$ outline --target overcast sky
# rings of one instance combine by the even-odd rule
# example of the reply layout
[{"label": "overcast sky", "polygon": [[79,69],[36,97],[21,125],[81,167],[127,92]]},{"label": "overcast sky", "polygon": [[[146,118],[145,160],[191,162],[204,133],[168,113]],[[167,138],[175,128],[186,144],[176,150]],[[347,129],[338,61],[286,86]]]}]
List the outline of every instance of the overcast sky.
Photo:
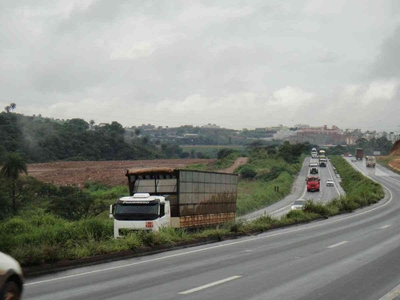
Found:
[{"label": "overcast sky", "polygon": [[282,124],[290,126],[299,123],[355,128],[400,131],[400,0],[338,0],[334,1],[318,0],[203,1],[107,0],[0,0],[0,108],[12,102],[17,104],[16,112],[65,119],[82,118],[87,121],[94,119],[96,123],[117,121],[125,127],[150,123],[158,126],[201,125],[213,123],[230,128],[253,128]]}]

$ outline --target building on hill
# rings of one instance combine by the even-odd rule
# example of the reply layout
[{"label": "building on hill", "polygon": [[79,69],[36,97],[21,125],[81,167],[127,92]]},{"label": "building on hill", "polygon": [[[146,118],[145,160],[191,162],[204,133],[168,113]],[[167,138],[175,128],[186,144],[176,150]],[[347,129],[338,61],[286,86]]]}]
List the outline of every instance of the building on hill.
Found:
[{"label": "building on hill", "polygon": [[333,145],[341,144],[345,144],[346,140],[345,136],[337,126],[333,125],[330,130],[326,125],[318,127],[304,127],[298,130],[296,135],[290,136],[288,138],[289,141],[295,143],[301,143],[308,142],[312,144],[323,145],[335,144]]},{"label": "building on hill", "polygon": [[208,123],[207,125],[202,126],[202,128],[215,129],[220,129],[221,127],[215,124]]}]

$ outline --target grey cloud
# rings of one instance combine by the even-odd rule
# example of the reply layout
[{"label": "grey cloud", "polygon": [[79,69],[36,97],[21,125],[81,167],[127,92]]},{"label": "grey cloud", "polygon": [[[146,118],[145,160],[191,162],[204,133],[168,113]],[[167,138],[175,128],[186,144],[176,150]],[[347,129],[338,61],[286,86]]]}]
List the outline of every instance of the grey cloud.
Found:
[{"label": "grey cloud", "polygon": [[[35,88],[39,91],[44,92],[72,93],[73,92],[83,91],[88,88],[102,83],[109,75],[107,60],[102,50],[89,44],[71,39],[62,39],[41,46],[36,49],[32,53],[33,60],[29,67],[28,72]],[[74,48],[70,45],[74,43]]]},{"label": "grey cloud", "polygon": [[[309,117],[311,111],[315,116],[314,123],[339,120],[350,120],[349,115],[358,108],[354,103],[344,105],[337,100],[339,96],[332,93],[333,89],[355,84],[365,84],[379,77],[398,76],[399,28],[393,36],[386,41],[374,66],[370,66],[382,32],[392,25],[395,13],[387,11],[387,5],[391,0],[385,0],[381,10],[373,15],[377,22],[373,27],[365,17],[371,15],[378,4],[357,0],[351,1],[351,10],[347,9],[340,15],[331,14],[326,8],[322,15],[314,10],[309,15],[302,12],[308,0],[294,1],[289,5],[277,0],[244,2],[240,0],[200,1],[159,1],[153,0],[115,1],[97,0],[86,9],[73,9],[67,18],[67,1],[63,12],[62,3],[56,6],[54,1],[0,0],[0,10],[7,8],[7,13],[0,17],[0,65],[4,71],[0,83],[5,99],[15,99],[21,112],[25,104],[34,103],[38,111],[61,102],[80,103],[81,99],[94,99],[102,104],[118,98],[119,103],[157,105],[161,100],[182,101],[189,96],[198,94],[214,101],[233,99],[238,102],[243,101],[243,112],[248,108],[242,95],[250,94],[259,102],[266,102],[272,93],[287,86],[316,95],[316,105],[306,104],[294,113],[290,112],[289,118],[311,123]],[[237,116],[225,116],[217,111],[213,123],[242,121],[234,126],[251,126],[247,117],[242,120]],[[110,114],[99,109],[88,112],[88,119],[103,116]],[[18,7],[26,7],[28,18],[18,18],[15,12]],[[282,123],[286,122],[285,116],[266,111],[265,118],[282,118]],[[36,25],[40,32],[34,34],[30,33],[29,24]],[[372,75],[367,80],[361,76],[368,70]],[[356,12],[359,5],[364,7],[359,16]],[[256,124],[262,127],[263,117]],[[167,117],[173,119],[180,117],[176,115]]]},{"label": "grey cloud", "polygon": [[83,10],[77,8],[73,9],[68,18],[60,22],[55,31],[56,34],[61,34],[76,31],[83,30],[83,28],[94,31],[109,25],[110,23],[118,18],[122,10],[125,3],[127,3],[127,0],[112,1],[104,0],[98,0],[91,4],[88,8]]},{"label": "grey cloud", "polygon": [[400,59],[399,55],[400,51],[400,25],[398,25],[392,35],[386,39],[381,48],[381,51],[373,65],[370,73],[370,77],[375,78],[387,78],[400,77]]}]

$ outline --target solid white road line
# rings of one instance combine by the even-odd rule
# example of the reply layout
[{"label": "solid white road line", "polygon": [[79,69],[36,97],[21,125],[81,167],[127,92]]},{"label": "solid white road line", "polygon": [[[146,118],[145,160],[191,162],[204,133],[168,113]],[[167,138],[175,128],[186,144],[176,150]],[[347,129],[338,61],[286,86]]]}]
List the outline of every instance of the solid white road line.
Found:
[{"label": "solid white road line", "polygon": [[390,227],[392,225],[387,225],[380,227],[380,229],[384,229]]},{"label": "solid white road line", "polygon": [[327,248],[331,249],[345,244],[349,242],[347,241],[342,241],[342,242],[332,245],[328,247]]},{"label": "solid white road line", "polygon": [[378,300],[392,300],[396,298],[400,295],[400,284],[397,286],[385,295]]},{"label": "solid white road line", "polygon": [[218,285],[223,283],[237,279],[241,277],[242,276],[233,276],[222,280],[216,281],[202,286],[185,291],[178,293],[184,295],[192,293],[205,289]]}]

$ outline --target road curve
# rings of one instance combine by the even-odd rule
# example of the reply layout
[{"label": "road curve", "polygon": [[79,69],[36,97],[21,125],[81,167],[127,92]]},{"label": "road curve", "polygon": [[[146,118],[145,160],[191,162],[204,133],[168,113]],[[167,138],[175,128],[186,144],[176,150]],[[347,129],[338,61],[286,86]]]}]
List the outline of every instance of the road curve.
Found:
[{"label": "road curve", "polygon": [[[308,174],[310,157],[307,157],[304,161],[301,169],[293,185],[291,194],[290,194],[280,201],[273,204],[267,207],[245,215],[239,218],[246,220],[253,220],[263,215],[269,215],[277,218],[288,213],[291,208],[291,204],[298,199],[312,200],[315,202],[327,203],[333,199],[345,194],[344,190],[342,189],[334,171],[331,163],[328,159],[327,167],[319,167],[319,175],[321,179],[321,188],[319,192],[307,192],[305,179]],[[329,179],[333,179],[335,183],[335,187],[327,187],[325,182]]]},{"label": "road curve", "polygon": [[[386,197],[379,203],[358,211],[305,225],[271,231],[263,234],[218,243],[210,245],[172,251],[166,253],[71,270],[26,280],[24,299],[200,299],[379,299],[385,295],[394,298],[400,281],[400,202],[400,176],[389,173],[386,169],[378,167],[373,174],[368,175],[385,185]],[[361,164],[357,167],[362,171],[371,173],[371,170],[365,170]]]}]

